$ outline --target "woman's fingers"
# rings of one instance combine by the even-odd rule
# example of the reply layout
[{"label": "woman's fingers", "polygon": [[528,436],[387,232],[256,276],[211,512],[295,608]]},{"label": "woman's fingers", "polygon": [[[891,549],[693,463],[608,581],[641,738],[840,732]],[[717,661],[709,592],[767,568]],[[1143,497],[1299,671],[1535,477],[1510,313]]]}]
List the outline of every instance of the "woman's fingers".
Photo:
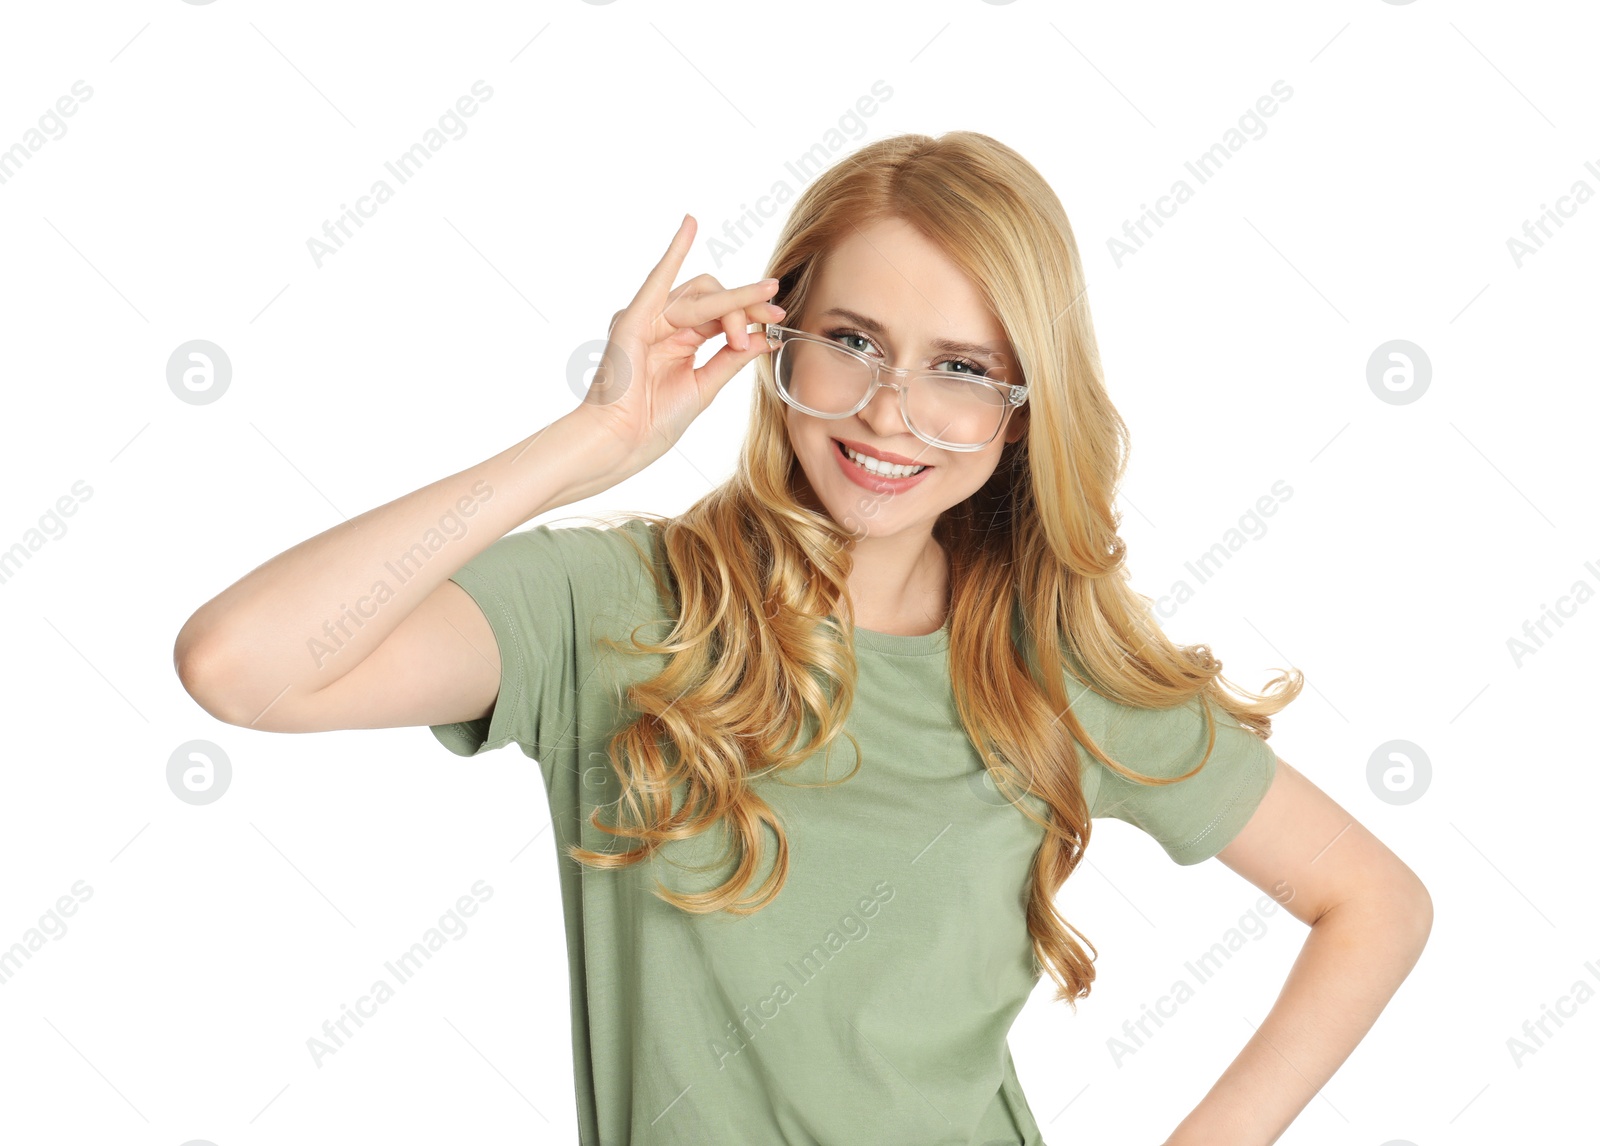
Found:
[{"label": "woman's fingers", "polygon": [[652,270],[634,300],[635,305],[645,305],[652,317],[662,311],[668,304],[668,293],[681,268],[683,260],[691,246],[698,225],[692,216],[686,213],[662,258]]},{"label": "woman's fingers", "polygon": [[725,320],[724,329],[736,325],[740,312],[769,299],[777,291],[778,281],[769,279],[743,286],[697,294],[685,292],[668,305],[668,320],[672,325],[682,327],[697,327],[719,317]]},{"label": "woman's fingers", "polygon": [[[770,303],[758,303],[745,308],[742,327],[751,323],[762,324],[780,321],[786,312],[780,307]],[[719,333],[727,333],[723,318],[719,317],[688,329],[692,330],[700,342],[710,339]]]},{"label": "woman's fingers", "polygon": [[[697,228],[696,221],[687,213],[663,256],[653,268],[628,307],[613,316],[610,331],[629,330],[648,344],[660,337],[657,321],[664,319],[674,330],[664,336],[686,341],[676,337],[689,330],[702,342],[720,331],[725,337],[727,346],[743,354],[753,345],[746,328],[751,322],[776,321],[784,312],[766,301],[778,290],[778,279],[768,279],[724,290],[713,276],[703,274],[672,288]],[[758,351],[766,346],[762,337]]]},{"label": "woman's fingers", "polygon": [[769,351],[770,347],[765,336],[757,335],[748,339],[749,345],[744,349],[737,349],[730,344],[722,347],[705,363],[694,372],[697,385],[707,405],[728,381],[746,365],[761,354]]}]

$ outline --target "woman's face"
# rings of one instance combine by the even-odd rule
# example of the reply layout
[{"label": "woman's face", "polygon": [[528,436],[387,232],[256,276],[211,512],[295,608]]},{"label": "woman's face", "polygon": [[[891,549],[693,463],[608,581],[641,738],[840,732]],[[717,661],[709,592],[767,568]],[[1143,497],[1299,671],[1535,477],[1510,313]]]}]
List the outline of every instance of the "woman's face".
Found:
[{"label": "woman's face", "polygon": [[[903,220],[888,219],[854,231],[831,251],[810,291],[804,312],[788,325],[837,341],[893,367],[974,373],[969,367],[945,364],[955,359],[1008,368],[1007,380],[1021,379],[1014,352],[975,284],[933,244]],[[882,386],[865,408],[847,418],[823,419],[783,405],[789,440],[814,494],[831,517],[855,537],[883,537],[907,531],[929,532],[941,514],[982,487],[996,468],[1003,448],[1026,433],[1026,406],[1012,411],[1000,433],[981,451],[941,450],[918,439],[904,423],[896,390]],[[928,467],[906,488],[886,492],[841,451],[841,441],[874,454],[903,458]],[[935,349],[936,338],[974,345],[978,350]]]}]

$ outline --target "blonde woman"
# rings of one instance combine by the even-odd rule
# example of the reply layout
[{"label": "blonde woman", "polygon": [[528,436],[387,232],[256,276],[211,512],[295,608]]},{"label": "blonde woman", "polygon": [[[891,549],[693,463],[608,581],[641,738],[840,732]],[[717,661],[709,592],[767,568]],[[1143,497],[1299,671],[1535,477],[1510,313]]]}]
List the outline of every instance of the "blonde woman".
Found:
[{"label": "blonde woman", "polygon": [[[282,732],[423,725],[460,756],[516,744],[541,766],[555,825],[569,956],[577,1115],[585,1144],[1043,1143],[1007,1049],[1007,1031],[1042,973],[1070,1007],[1091,992],[1094,947],[1053,906],[1104,815],[1138,825],[1180,865],[1216,857],[1311,927],[1303,952],[1270,1014],[1169,1142],[1262,1146],[1275,1140],[1357,1044],[1418,957],[1432,922],[1429,896],[1411,869],[1269,747],[1270,720],[1304,685],[1291,671],[1264,694],[1233,694],[1208,648],[1169,642],[1126,577],[1113,497],[1127,458],[1127,430],[1104,390],[1078,251],[1063,207],[1037,171],[1011,149],[980,133],[895,136],[862,148],[819,177],[794,203],[763,281],[727,289],[707,274],[673,285],[696,230],[688,216],[630,304],[614,318],[604,359],[582,405],[503,452],[299,544],[250,573],[197,611],[178,636],[176,662],[186,689],[219,720]],[[735,475],[675,518],[629,513],[583,526],[519,525],[612,487],[660,458],[739,370],[754,361],[759,376]],[[318,668],[304,652],[330,601],[355,600],[398,552],[415,551],[416,572]],[[416,544],[444,519],[467,524],[442,548]],[[726,344],[696,369],[696,349],[718,335]]]}]

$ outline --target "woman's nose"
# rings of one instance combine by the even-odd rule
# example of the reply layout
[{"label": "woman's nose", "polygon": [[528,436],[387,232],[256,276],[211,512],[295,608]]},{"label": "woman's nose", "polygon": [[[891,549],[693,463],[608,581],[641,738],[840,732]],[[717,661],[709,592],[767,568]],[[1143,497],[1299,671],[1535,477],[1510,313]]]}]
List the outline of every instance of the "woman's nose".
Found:
[{"label": "woman's nose", "polygon": [[898,433],[908,432],[901,408],[899,391],[886,381],[873,395],[858,416],[871,425],[880,438],[886,438]]}]

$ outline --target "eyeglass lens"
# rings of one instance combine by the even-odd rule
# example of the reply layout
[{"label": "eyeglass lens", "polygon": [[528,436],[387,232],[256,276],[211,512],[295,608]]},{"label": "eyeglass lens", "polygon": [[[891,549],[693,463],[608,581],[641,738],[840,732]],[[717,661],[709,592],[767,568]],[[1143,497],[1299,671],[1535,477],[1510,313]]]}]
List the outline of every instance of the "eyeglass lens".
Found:
[{"label": "eyeglass lens", "polygon": [[[1008,404],[1004,391],[975,380],[972,375],[936,371],[907,378],[906,410],[912,430],[953,445],[987,444],[997,433]],[[781,346],[774,365],[778,384],[788,398],[810,412],[822,415],[844,415],[861,403],[872,380],[872,367],[835,344],[795,339]]]}]

